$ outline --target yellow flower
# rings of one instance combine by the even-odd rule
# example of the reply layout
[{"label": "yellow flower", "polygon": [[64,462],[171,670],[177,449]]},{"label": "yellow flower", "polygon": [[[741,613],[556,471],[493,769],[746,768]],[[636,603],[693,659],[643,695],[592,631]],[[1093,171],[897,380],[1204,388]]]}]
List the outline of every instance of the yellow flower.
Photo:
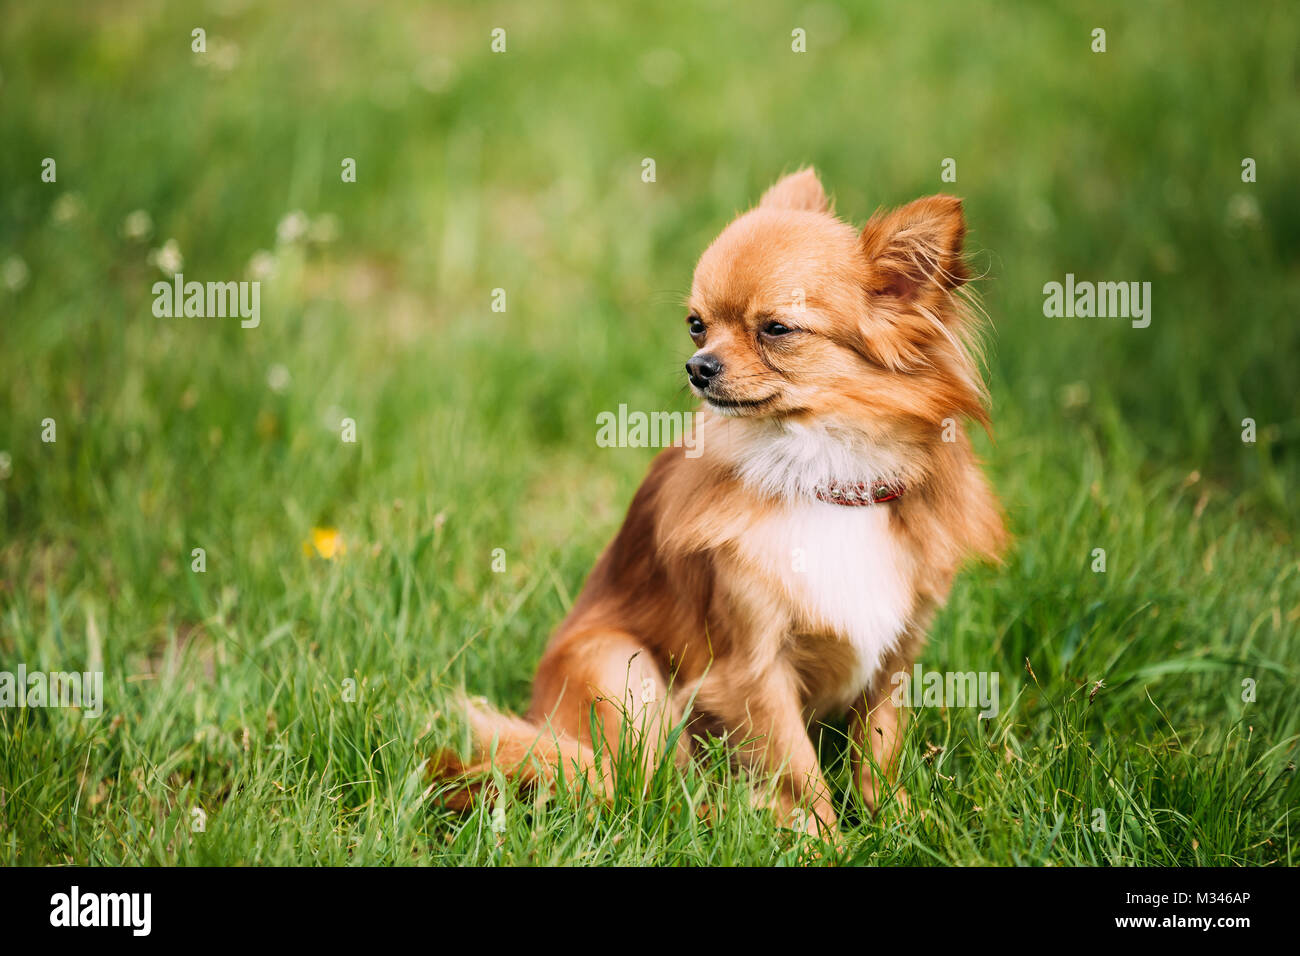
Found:
[{"label": "yellow flower", "polygon": [[324,559],[329,560],[346,553],[346,546],[341,534],[336,528],[312,528],[311,533],[311,540],[302,542],[304,555],[311,556],[313,551]]}]

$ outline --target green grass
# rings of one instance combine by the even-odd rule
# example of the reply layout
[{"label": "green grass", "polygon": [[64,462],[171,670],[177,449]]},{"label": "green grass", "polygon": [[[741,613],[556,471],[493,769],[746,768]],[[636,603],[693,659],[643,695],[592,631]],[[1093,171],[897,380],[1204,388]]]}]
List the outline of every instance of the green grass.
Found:
[{"label": "green grass", "polygon": [[[1002,712],[983,722],[970,710],[916,710],[903,771],[918,815],[873,822],[856,813],[833,741],[823,751],[849,823],[838,860],[878,864],[1294,865],[1300,711],[1298,519],[1300,231],[1298,27],[1288,4],[1102,4],[1084,16],[1065,4],[805,5],[654,5],[422,4],[80,4],[77,13],[23,0],[8,5],[0,45],[0,259],[15,287],[0,286],[0,538],[0,669],[80,670],[102,659],[107,713],[95,721],[66,710],[0,709],[0,864],[467,863],[766,864],[808,861],[807,847],[753,808],[718,747],[685,774],[669,769],[606,808],[575,795],[537,807],[516,795],[464,819],[428,806],[419,767],[429,752],[460,740],[445,694],[458,686],[520,710],[540,651],[623,512],[653,453],[595,447],[596,413],[610,408],[685,409],[681,296],[702,246],[782,171],[815,162],[847,217],[944,189],[963,195],[993,334],[990,367],[997,441],[978,440],[1017,537],[1005,567],[969,569],[934,626],[925,668],[1000,672]],[[189,279],[239,279],[259,249],[277,255],[256,331],[230,320],[153,318],[149,251],[175,238]],[[1042,287],[1065,276],[1153,282],[1153,324],[1042,317]],[[292,210],[337,218],[336,240],[277,243],[277,223]],[[340,528],[348,553],[330,562],[302,552],[312,527]],[[205,26],[210,54],[237,43],[234,69],[199,65],[189,37]],[[120,225],[137,208],[151,214],[152,236],[132,241]],[[358,443],[339,441],[341,416],[357,420]],[[489,30],[507,28],[507,53],[490,53]],[[808,53],[789,52],[793,27],[808,30]],[[358,182],[340,182],[341,158],[357,159]],[[1242,157],[1258,161],[1258,183],[1240,181]],[[1089,51],[1095,26],[1108,29],[1107,53]],[[957,183],[939,181],[944,157],[957,159]],[[57,183],[39,181],[45,156],[57,159]],[[656,159],[657,182],[640,181],[642,158]],[[41,442],[42,419],[56,419],[57,442]],[[288,370],[287,389],[267,385],[272,367]],[[1258,422],[1258,442],[1240,440],[1245,417]],[[1107,572],[1092,573],[1092,549],[1106,549]],[[494,288],[507,289],[507,312],[490,310]],[[196,547],[206,549],[206,573],[189,570]]]}]

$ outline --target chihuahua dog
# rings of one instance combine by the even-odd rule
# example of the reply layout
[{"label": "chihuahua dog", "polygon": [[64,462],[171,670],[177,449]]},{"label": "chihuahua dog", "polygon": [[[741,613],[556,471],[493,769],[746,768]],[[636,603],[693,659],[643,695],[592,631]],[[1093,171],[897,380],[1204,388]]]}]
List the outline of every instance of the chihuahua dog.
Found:
[{"label": "chihuahua dog", "polygon": [[939,194],[875,216],[860,231],[834,214],[816,173],[806,169],[783,178],[710,244],[695,269],[685,325],[697,350],[685,364],[690,387],[703,403],[694,434],[696,458],[669,447],[655,459],[624,520],[541,659],[527,716],[510,718],[481,702],[466,702],[477,755],[469,766],[448,754],[435,761],[435,778],[460,780],[445,799],[463,808],[493,768],[522,780],[549,786],[559,770],[610,790],[609,754],[628,732],[641,739],[649,770],[673,727],[685,719],[691,731],[678,736],[679,759],[699,732],[727,735],[743,765],[772,783],[769,799],[783,824],[836,830],[836,815],[808,728],[821,717],[849,716],[855,783],[872,812],[891,798],[905,809],[908,798],[896,779],[903,716],[894,698],[892,676],[912,669],[931,619],[966,557],[996,560],[1006,539],[1001,513],[961,424],[970,419],[989,429],[986,392],[975,357],[976,323],[965,297],[961,200]]}]

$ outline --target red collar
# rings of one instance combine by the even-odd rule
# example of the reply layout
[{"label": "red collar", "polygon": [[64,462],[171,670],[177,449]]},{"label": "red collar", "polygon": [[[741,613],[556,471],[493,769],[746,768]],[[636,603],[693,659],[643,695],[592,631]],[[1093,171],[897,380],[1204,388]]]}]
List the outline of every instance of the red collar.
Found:
[{"label": "red collar", "polygon": [[860,506],[883,503],[900,498],[906,490],[902,482],[891,483],[881,481],[848,483],[833,481],[815,489],[815,495],[821,501],[833,504],[848,506]]}]

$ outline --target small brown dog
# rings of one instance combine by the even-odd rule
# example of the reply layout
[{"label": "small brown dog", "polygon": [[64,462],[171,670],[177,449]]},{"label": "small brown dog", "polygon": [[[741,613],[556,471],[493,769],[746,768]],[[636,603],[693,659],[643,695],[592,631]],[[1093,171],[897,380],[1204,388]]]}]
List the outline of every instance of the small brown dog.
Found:
[{"label": "small brown dog", "polygon": [[[468,706],[479,758],[471,767],[444,756],[435,776],[482,779],[493,764],[509,776],[546,783],[560,766],[609,789],[608,760],[595,761],[591,727],[617,752],[621,725],[642,739],[651,763],[670,729],[690,708],[692,729],[728,733],[746,766],[777,781],[775,809],[781,822],[802,820],[834,830],[836,818],[807,728],[817,717],[850,714],[856,783],[873,811],[890,793],[905,806],[906,794],[893,786],[903,716],[892,698],[891,675],[910,671],[935,609],[944,601],[960,564],[969,555],[996,559],[1005,538],[1000,509],[959,423],[970,418],[988,427],[985,389],[972,353],[974,320],[956,290],[968,279],[962,260],[964,223],[960,200],[937,195],[872,218],[860,232],[834,215],[815,172],[807,168],[781,180],[709,245],[697,267],[689,300],[688,330],[698,350],[686,365],[691,387],[705,404],[694,435],[698,458],[671,447],[657,456],[624,521],[541,659],[527,718],[511,718],[480,703]],[[452,792],[449,803],[467,806],[473,783]]]}]

